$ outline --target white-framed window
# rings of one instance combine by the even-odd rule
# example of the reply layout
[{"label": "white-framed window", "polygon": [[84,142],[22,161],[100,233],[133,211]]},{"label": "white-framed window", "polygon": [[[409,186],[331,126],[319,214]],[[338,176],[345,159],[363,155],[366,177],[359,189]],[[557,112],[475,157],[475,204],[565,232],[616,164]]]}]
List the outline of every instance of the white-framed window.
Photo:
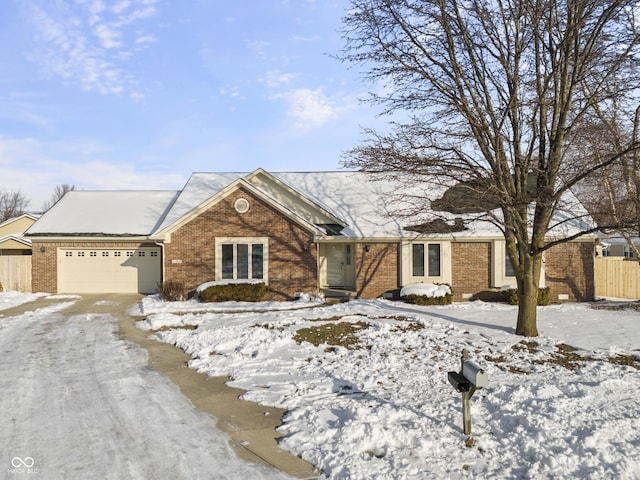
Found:
[{"label": "white-framed window", "polygon": [[451,244],[447,241],[427,241],[416,240],[409,242],[402,243],[402,285],[420,282],[451,283]]},{"label": "white-framed window", "polygon": [[266,284],[268,280],[268,237],[229,237],[229,238],[216,238],[216,280],[263,280]]},{"label": "white-framed window", "polygon": [[441,260],[441,245],[438,243],[412,243],[412,276],[417,277],[441,277]]},{"label": "white-framed window", "polygon": [[[516,280],[515,273],[506,250],[506,242],[503,240],[493,240],[492,245],[492,287],[499,288],[509,285],[516,285]],[[541,270],[539,287],[544,287],[546,284],[544,259],[544,255]]]}]

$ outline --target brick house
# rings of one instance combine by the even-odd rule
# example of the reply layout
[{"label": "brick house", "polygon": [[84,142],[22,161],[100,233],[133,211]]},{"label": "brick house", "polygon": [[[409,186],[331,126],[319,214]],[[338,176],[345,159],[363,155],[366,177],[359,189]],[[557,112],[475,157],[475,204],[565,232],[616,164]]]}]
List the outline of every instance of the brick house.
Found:
[{"label": "brick house", "polygon": [[[424,214],[420,219],[401,219],[389,213],[388,197],[399,188],[389,181],[370,181],[364,173],[344,172],[272,173],[259,169],[251,173],[195,173],[180,191],[95,192],[71,191],[26,232],[33,244],[33,290],[62,293],[155,292],[160,281],[180,281],[191,292],[199,285],[212,280],[237,281],[256,279],[266,282],[270,299],[291,299],[301,292],[315,291],[361,298],[372,298],[397,293],[402,286],[415,282],[448,283],[453,287],[455,301],[493,297],[503,285],[516,283],[506,263],[504,240],[498,228],[464,215],[450,216]],[[546,253],[543,279],[554,300],[592,300],[594,295],[594,236],[555,246]],[[448,227],[420,233],[406,226],[421,224],[430,219],[432,224]],[[467,225],[461,229],[450,228],[460,221]],[[443,192],[429,191],[437,199]]]}]

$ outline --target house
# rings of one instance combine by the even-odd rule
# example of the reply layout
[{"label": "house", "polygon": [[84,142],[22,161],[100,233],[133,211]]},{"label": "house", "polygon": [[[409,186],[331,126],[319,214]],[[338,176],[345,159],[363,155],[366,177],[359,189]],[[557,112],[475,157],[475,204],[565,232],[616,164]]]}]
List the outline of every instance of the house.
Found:
[{"label": "house", "polygon": [[0,284],[3,289],[8,289],[20,291],[30,291],[32,282],[31,272],[32,268],[31,260],[32,250],[32,241],[23,235],[26,230],[35,223],[38,217],[30,214],[25,214],[9,219],[0,224]]},{"label": "house", "polygon": [[31,214],[24,214],[17,217],[11,218],[0,224],[0,255],[31,255],[31,240],[23,236],[24,232],[35,223],[38,217]]},{"label": "house", "polygon": [[[504,285],[515,283],[506,260],[503,236],[497,227],[465,215],[425,212],[419,219],[394,216],[389,200],[398,190],[398,185],[389,180],[371,181],[367,174],[354,172],[271,173],[261,169],[248,173],[194,173],[180,191],[70,191],[26,232],[33,243],[33,290],[63,293],[112,292],[154,293],[160,281],[179,281],[190,291],[209,280],[261,279],[267,284],[270,299],[293,299],[298,293],[318,290],[368,299],[396,293],[403,285],[419,282],[452,284],[455,301],[492,296]],[[554,247],[545,254],[544,280],[555,300],[593,300],[594,237],[585,237]],[[416,188],[415,192],[406,192],[407,203],[415,195],[430,195],[434,200],[443,196],[444,190]],[[559,222],[564,228],[563,235],[570,235],[570,222]]]}]

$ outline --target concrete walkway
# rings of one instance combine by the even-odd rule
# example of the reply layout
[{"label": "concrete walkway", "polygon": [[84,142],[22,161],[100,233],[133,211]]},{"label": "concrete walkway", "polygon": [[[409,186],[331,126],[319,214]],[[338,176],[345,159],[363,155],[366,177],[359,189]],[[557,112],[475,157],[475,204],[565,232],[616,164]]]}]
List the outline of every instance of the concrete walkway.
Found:
[{"label": "concrete walkway", "polygon": [[[142,347],[148,352],[148,365],[168,377],[194,405],[199,410],[210,414],[216,418],[216,427],[229,435],[231,444],[240,458],[278,469],[292,476],[305,479],[315,478],[319,475],[312,465],[278,447],[277,442],[279,435],[275,430],[280,423],[284,413],[282,409],[261,406],[238,398],[244,391],[225,386],[226,377],[209,377],[188,367],[189,356],[176,347],[150,339],[148,333],[135,327],[135,321],[141,319],[130,317],[126,310],[142,297],[136,295],[103,294],[99,295],[83,295],[81,299],[74,299],[74,304],[61,312],[68,315],[74,315],[91,313],[112,315],[118,318],[121,337]],[[33,302],[0,312],[0,317],[14,316],[49,305],[70,300],[66,298],[52,299],[45,297]]]}]

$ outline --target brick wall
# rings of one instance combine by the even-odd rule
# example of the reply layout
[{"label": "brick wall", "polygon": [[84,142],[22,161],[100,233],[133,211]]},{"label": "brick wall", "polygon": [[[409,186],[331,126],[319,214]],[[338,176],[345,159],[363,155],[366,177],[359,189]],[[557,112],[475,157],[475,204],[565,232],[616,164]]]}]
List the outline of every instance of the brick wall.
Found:
[{"label": "brick wall", "polygon": [[[269,237],[268,264],[268,276],[269,298],[273,300],[292,299],[295,292],[317,291],[317,265],[316,250],[312,234],[303,229],[280,213],[248,192],[241,189],[231,194],[171,234],[171,242],[165,245],[165,279],[181,282],[190,293],[200,284],[215,279],[215,237]],[[250,202],[250,209],[245,213],[238,213],[234,207],[235,201],[242,196]],[[176,259],[182,263],[175,263]]]},{"label": "brick wall", "polygon": [[376,298],[382,296],[383,293],[393,291],[398,289],[400,285],[399,272],[399,265],[400,247],[398,243],[368,243],[368,244],[357,244],[356,283],[356,289],[358,297],[363,298]]},{"label": "brick wall", "polygon": [[[137,242],[133,243],[121,242],[114,243],[100,242],[66,242],[62,243],[38,242],[33,242],[32,269],[32,292],[38,292],[57,293],[57,254],[58,248],[109,248],[136,249],[140,247],[151,247],[156,246],[152,243],[143,243]],[[43,246],[45,252],[41,251]]]},{"label": "brick wall", "polygon": [[550,287],[551,302],[559,302],[558,295],[568,295],[568,301],[592,301],[595,295],[594,274],[594,253],[595,243],[584,243],[566,243],[555,246],[545,253],[546,286]]},{"label": "brick wall", "polygon": [[[453,301],[458,301],[474,299],[480,299],[488,301],[494,301],[502,298],[491,287],[491,275],[492,257],[491,242],[453,242],[451,246],[452,252],[452,279]],[[472,298],[464,298],[463,294],[472,295]]]}]

